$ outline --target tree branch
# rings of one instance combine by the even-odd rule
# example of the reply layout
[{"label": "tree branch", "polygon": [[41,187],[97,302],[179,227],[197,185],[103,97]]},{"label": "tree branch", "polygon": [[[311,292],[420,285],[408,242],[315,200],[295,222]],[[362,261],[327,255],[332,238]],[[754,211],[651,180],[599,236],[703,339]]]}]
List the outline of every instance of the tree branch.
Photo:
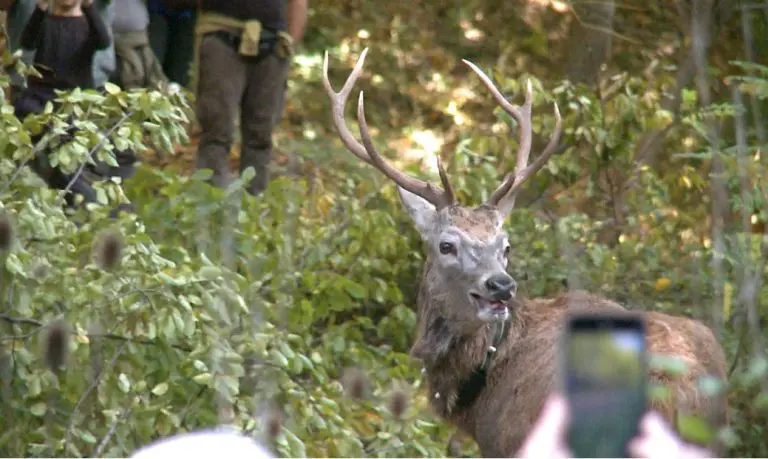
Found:
[{"label": "tree branch", "polygon": [[82,174],[85,168],[92,159],[94,154],[102,147],[111,134],[112,134],[120,127],[133,115],[134,111],[129,111],[124,114],[102,137],[100,141],[89,151],[86,160],[83,161],[70,181],[58,197],[62,198],[67,193]]},{"label": "tree branch", "polygon": [[[168,346],[184,352],[191,352],[192,348],[186,345],[167,343],[156,340],[127,337],[111,333],[92,333],[84,335],[90,339],[106,339],[136,344],[159,346]],[[8,335],[0,338],[0,341],[8,341],[25,339],[31,336],[45,326],[43,322],[33,319],[13,317],[5,314],[0,314],[0,320],[13,324],[18,324],[39,327],[33,332],[22,335]],[[77,332],[71,332],[73,335]]]},{"label": "tree branch", "polygon": [[118,425],[125,421],[133,409],[132,403],[131,406],[127,408],[123,408],[121,415],[115,419],[107,433],[101,441],[96,449],[91,457],[97,458],[102,457],[104,450],[115,433]]},{"label": "tree branch", "polygon": [[[73,410],[67,427],[63,449],[65,454],[67,453],[67,448],[71,440],[72,430],[73,430],[77,412],[79,411],[82,404],[93,391],[98,387],[106,373],[103,367],[88,389],[83,394],[78,401]],[[122,344],[106,367],[110,367],[114,366],[117,360],[122,354],[128,343],[127,341]]]},{"label": "tree branch", "polygon": [[[704,113],[707,140],[712,154],[710,180],[710,191],[712,199],[712,222],[711,235],[713,246],[712,268],[714,273],[715,293],[711,307],[712,319],[716,335],[720,338],[722,331],[722,314],[723,288],[725,280],[725,275],[723,263],[725,250],[724,234],[728,199],[727,192],[724,182],[724,166],[720,153],[718,126],[709,110]],[[692,17],[692,48],[696,72],[696,85],[700,107],[706,108],[710,107],[712,103],[710,81],[708,73],[708,53],[712,38],[711,31],[713,19],[714,0],[702,0],[693,2]]]}]

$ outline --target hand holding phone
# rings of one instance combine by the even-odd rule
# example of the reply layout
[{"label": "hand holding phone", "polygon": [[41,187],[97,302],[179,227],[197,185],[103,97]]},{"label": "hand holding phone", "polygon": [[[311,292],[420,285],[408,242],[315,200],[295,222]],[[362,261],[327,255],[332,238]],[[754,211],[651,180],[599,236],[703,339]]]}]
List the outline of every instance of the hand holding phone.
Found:
[{"label": "hand holding phone", "polygon": [[[570,459],[575,457],[566,443],[567,429],[570,422],[567,400],[560,394],[556,392],[550,395],[530,433],[521,448],[513,457],[524,458],[535,458]],[[629,442],[628,450],[632,457],[652,459],[699,459],[717,457],[709,450],[684,442],[661,416],[656,412],[652,411],[645,414],[640,424],[640,433]]]},{"label": "hand holding phone", "polygon": [[646,410],[646,389],[647,371],[644,321],[641,316],[631,313],[612,314],[598,313],[569,314],[560,352],[561,392],[566,398],[571,420],[567,436],[567,443],[574,457],[629,457],[628,443],[637,435],[640,421]]}]

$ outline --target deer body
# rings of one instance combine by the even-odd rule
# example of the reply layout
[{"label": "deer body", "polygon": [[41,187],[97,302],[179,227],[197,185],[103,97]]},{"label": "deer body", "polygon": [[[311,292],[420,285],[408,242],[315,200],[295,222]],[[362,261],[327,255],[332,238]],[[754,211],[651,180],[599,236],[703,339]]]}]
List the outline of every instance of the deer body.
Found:
[{"label": "deer body", "polygon": [[[508,457],[518,451],[536,419],[549,393],[555,388],[557,340],[564,327],[563,317],[568,310],[585,310],[602,311],[625,310],[621,305],[596,295],[580,292],[570,292],[553,299],[522,300],[512,309],[507,337],[496,346],[497,350],[487,372],[485,387],[469,407],[457,405],[457,394],[461,386],[482,361],[491,335],[487,326],[470,333],[447,329],[444,319],[436,315],[419,317],[421,326],[411,353],[424,362],[431,404],[438,413],[475,439],[484,457]],[[666,380],[661,375],[651,372],[650,381],[664,384],[670,388],[673,398],[669,403],[653,405],[670,423],[674,423],[676,411],[710,417],[714,411],[718,417],[717,424],[726,423],[724,406],[716,406],[719,401],[706,398],[697,390],[696,379],[707,374],[725,379],[725,358],[711,331],[695,321],[650,311],[646,316],[648,331],[647,352],[682,357],[689,365],[689,374],[675,380]],[[429,296],[420,295],[420,301],[430,301]]]},{"label": "deer body", "polygon": [[[344,120],[344,106],[364,63],[366,49],[339,93],[333,90],[327,75],[328,61],[325,56],[323,84],[330,97],[334,124],[344,144],[358,158],[376,168],[397,184],[401,200],[424,240],[428,253],[419,290],[416,338],[410,354],[424,363],[432,408],[473,437],[486,457],[503,457],[516,454],[555,384],[557,342],[564,326],[564,315],[570,311],[584,310],[618,312],[627,310],[613,301],[583,292],[567,293],[553,299],[516,299],[516,281],[506,271],[508,258],[514,254],[502,225],[514,207],[516,194],[527,180],[543,167],[555,151],[561,130],[561,118],[556,104],[554,133],[544,151],[529,165],[532,134],[531,121],[532,90],[529,83],[522,107],[510,104],[486,75],[472,63],[464,61],[477,75],[501,107],[517,121],[520,129],[516,167],[481,206],[469,207],[457,204],[445,171],[437,160],[442,189],[399,171],[380,155],[373,144],[365,118],[362,91],[359,98],[357,115],[362,144],[351,134]],[[697,378],[708,374],[725,380],[725,355],[709,328],[697,321],[655,312],[645,313],[647,352],[680,357],[687,363],[689,371],[685,375],[673,378],[651,372],[649,381],[662,383],[670,389],[671,399],[653,406],[672,422],[678,412],[708,415],[714,413],[718,424],[727,422],[725,401],[706,398],[697,387]]]}]

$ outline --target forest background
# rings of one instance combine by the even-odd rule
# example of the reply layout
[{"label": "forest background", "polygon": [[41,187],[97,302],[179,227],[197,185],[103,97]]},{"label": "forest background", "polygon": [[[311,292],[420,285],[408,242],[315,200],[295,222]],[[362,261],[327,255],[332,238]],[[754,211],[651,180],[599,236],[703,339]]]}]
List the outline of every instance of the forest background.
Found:
[{"label": "forest background", "polygon": [[[555,157],[527,187],[507,225],[512,249],[510,268],[526,297],[552,296],[571,288],[601,293],[634,309],[667,311],[699,318],[715,330],[728,354],[729,382],[701,381],[702,391],[727,391],[732,409],[731,427],[716,433],[701,419],[681,417],[680,428],[690,440],[719,435],[736,457],[768,457],[768,365],[765,328],[768,311],[765,259],[768,254],[765,99],[768,95],[768,2],[724,0],[576,1],[555,0],[382,2],[311,0],[308,32],[292,63],[285,113],[276,137],[275,178],[266,193],[256,199],[243,193],[244,176],[225,191],[204,185],[205,173],[191,174],[197,137],[190,94],[111,88],[104,95],[78,90],[64,96],[63,108],[19,121],[6,101],[0,113],[0,252],[0,404],[0,453],[6,456],[124,456],[157,437],[229,421],[264,440],[281,456],[432,456],[477,453],[470,441],[448,442],[453,430],[428,410],[419,365],[406,355],[414,332],[414,304],[424,249],[391,184],[344,149],[331,126],[329,101],[321,83],[323,53],[328,50],[331,80],[338,89],[364,48],[370,48],[358,89],[366,90],[368,120],[383,154],[422,176],[435,178],[435,156],[440,155],[463,203],[480,203],[514,164],[515,128],[460,59],[468,59],[487,70],[507,95],[520,104],[526,79],[534,85],[534,155],[542,148],[553,128],[552,100],[563,112],[564,134]],[[69,114],[85,129],[55,150],[55,161],[72,171],[92,153],[109,157],[110,148],[131,146],[145,152],[136,177],[100,186],[104,207],[73,219],[62,212],[61,199],[23,165],[39,147],[29,139],[48,122],[55,127],[47,142],[60,143]],[[123,214],[117,223],[105,217],[111,205],[129,200],[137,206],[137,215]],[[670,372],[686,371],[679,362],[657,361]],[[4,65],[16,65],[6,51]]]}]

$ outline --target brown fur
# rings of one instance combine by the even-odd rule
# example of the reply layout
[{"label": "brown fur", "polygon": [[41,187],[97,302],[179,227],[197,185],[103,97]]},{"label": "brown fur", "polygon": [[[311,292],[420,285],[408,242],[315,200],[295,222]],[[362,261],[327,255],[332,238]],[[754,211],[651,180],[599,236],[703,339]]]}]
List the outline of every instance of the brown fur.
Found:
[{"label": "brown fur", "polygon": [[497,210],[491,207],[485,206],[480,206],[476,208],[469,208],[456,205],[447,208],[445,214],[447,223],[471,235],[479,240],[487,240],[497,235],[501,224]]},{"label": "brown fur", "polygon": [[[467,336],[439,318],[440,303],[428,302],[429,268],[427,269],[420,296],[420,317],[417,338],[411,352],[425,361],[432,405],[440,415],[451,421],[475,439],[484,457],[506,457],[516,453],[537,417],[546,397],[555,388],[557,340],[564,326],[563,318],[568,310],[627,311],[621,305],[598,296],[582,292],[566,293],[554,299],[523,300],[513,307],[509,333],[498,349],[489,369],[487,386],[472,406],[460,413],[453,412],[458,384],[483,360],[491,336],[485,328]],[[707,374],[725,379],[726,366],[724,353],[710,330],[702,324],[691,319],[650,311],[646,315],[648,353],[679,356],[688,363],[690,371],[681,377],[671,378],[651,371],[649,381],[663,383],[670,389],[675,401],[653,405],[670,422],[674,422],[675,408],[681,412],[709,415],[711,410],[718,412],[720,424],[727,422],[726,406],[704,397],[696,387],[696,379]],[[446,341],[453,341],[453,346],[447,346]],[[432,396],[436,392],[440,393],[439,399]]]}]

